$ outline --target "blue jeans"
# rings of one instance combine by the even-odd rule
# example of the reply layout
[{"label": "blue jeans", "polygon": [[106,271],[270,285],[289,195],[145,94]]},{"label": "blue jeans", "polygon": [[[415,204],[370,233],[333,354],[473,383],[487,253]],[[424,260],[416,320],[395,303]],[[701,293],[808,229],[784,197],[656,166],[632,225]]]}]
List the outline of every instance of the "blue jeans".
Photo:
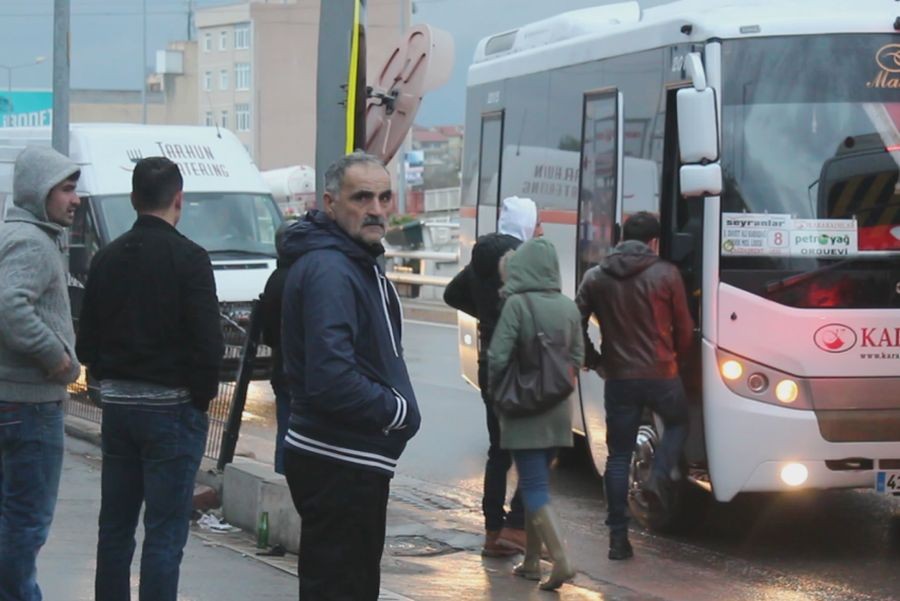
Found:
[{"label": "blue jeans", "polygon": [[130,568],[135,548],[135,532],[142,504],[146,504],[144,514],[144,538],[140,570],[139,597],[141,601],[176,601],[180,565],[189,531],[194,483],[205,445],[208,422],[207,415],[189,403],[165,406],[151,405],[117,405],[104,403],[102,425],[103,463],[95,587],[96,601],[126,601],[130,599]]},{"label": "blue jeans", "polygon": [[285,474],[284,461],[284,450],[285,444],[284,440],[288,430],[291,411],[291,401],[290,392],[282,366],[275,364],[273,368],[270,383],[275,396],[276,412],[276,446],[274,460],[274,471],[279,474]]},{"label": "blue jeans", "polygon": [[608,454],[604,479],[608,510],[607,524],[612,532],[624,532],[628,526],[627,504],[628,480],[632,455],[645,406],[661,417],[665,427],[664,434],[656,451],[652,470],[666,482],[673,467],[677,467],[687,434],[688,416],[686,395],[680,377],[668,379],[605,380],[605,402]]},{"label": "blue jeans", "polygon": [[0,402],[0,601],[40,601],[42,597],[36,578],[36,559],[39,551],[46,541],[54,512],[60,480],[64,446],[63,410],[61,402],[39,403]]},{"label": "blue jeans", "polygon": [[526,511],[531,514],[539,510],[550,501],[549,486],[549,467],[555,455],[555,449],[529,449],[527,450],[513,450],[512,453],[518,475],[518,487]]}]

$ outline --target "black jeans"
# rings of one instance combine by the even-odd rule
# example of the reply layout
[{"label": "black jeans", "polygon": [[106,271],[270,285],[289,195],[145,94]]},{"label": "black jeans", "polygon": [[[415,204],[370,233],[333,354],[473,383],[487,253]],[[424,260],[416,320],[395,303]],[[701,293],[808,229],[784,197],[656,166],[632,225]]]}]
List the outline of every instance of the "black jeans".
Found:
[{"label": "black jeans", "polygon": [[668,379],[605,380],[605,402],[608,454],[604,479],[608,508],[607,524],[613,532],[626,531],[628,524],[627,506],[628,480],[631,460],[644,408],[648,407],[662,419],[665,429],[662,439],[658,445],[652,469],[663,478],[668,478],[671,469],[677,465],[687,435],[688,417],[686,394],[680,378]]},{"label": "black jeans", "polygon": [[524,510],[518,487],[510,503],[510,513],[505,512],[507,481],[507,475],[513,462],[511,453],[500,448],[500,426],[493,409],[493,403],[489,392],[487,359],[479,359],[478,379],[485,408],[489,440],[488,456],[485,467],[483,489],[482,509],[485,520],[485,529],[489,531],[499,530],[505,526],[520,529],[524,528]]},{"label": "black jeans", "polygon": [[319,457],[285,450],[285,473],[294,504],[301,517],[301,537],[298,563],[299,583],[299,601],[377,601],[380,587],[380,563],[384,544],[390,477]]}]

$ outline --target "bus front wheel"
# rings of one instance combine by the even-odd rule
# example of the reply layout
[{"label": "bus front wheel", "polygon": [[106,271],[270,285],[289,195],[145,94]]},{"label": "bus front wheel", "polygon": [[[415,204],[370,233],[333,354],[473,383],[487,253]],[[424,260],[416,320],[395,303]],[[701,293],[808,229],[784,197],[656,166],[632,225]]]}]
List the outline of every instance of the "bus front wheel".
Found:
[{"label": "bus front wheel", "polygon": [[710,500],[708,493],[683,478],[666,489],[669,497],[664,504],[649,499],[645,491],[645,485],[650,475],[654,457],[659,443],[659,437],[653,423],[645,423],[639,428],[629,476],[628,504],[631,515],[644,527],[657,532],[671,533],[691,531],[702,523]]}]

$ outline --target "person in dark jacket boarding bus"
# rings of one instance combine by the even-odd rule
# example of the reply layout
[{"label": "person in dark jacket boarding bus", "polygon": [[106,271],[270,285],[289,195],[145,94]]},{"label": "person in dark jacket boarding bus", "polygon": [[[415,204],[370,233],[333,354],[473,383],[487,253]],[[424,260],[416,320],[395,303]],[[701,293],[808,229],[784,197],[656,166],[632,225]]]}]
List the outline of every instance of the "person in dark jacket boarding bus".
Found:
[{"label": "person in dark jacket boarding bus", "polygon": [[[681,475],[677,466],[687,434],[688,420],[687,398],[679,374],[678,361],[689,351],[693,338],[693,324],[681,275],[676,267],[657,256],[660,223],[653,214],[641,211],[628,218],[623,228],[623,239],[599,265],[586,272],[576,298],[581,315],[586,343],[586,366],[598,370],[606,380],[604,386],[608,455],[604,478],[608,512],[606,523],[610,530],[609,560],[623,560],[634,556],[628,536],[627,500],[631,459],[645,406],[663,420],[664,430],[645,489],[653,498],[647,501],[665,505],[669,497],[667,490]],[[592,314],[597,317],[601,334],[601,353],[597,353],[587,336],[587,324]]]},{"label": "person in dark jacket boarding bus", "polygon": [[164,157],[148,157],[134,166],[132,204],[138,215],[133,227],[97,254],[89,270],[76,346],[77,355],[100,385],[103,410],[101,498],[95,584],[96,601],[128,601],[131,590],[131,563],[135,548],[135,531],[143,503],[145,535],[141,557],[139,592],[140,600],[176,601],[182,555],[189,531],[195,477],[206,445],[208,404],[216,395],[224,348],[214,276],[207,252],[175,230],[183,209],[183,180],[177,165]]},{"label": "person in dark jacket boarding bus", "polygon": [[478,363],[478,382],[484,404],[489,440],[489,446],[483,481],[482,511],[485,523],[485,538],[481,555],[493,557],[514,555],[525,550],[525,524],[524,509],[518,487],[511,500],[509,513],[505,511],[508,472],[512,464],[511,454],[500,447],[500,426],[494,410],[488,384],[488,353],[493,333],[501,313],[500,291],[502,284],[498,269],[501,257],[538,233],[536,204],[530,199],[513,196],[502,200],[497,231],[480,236],[473,247],[471,262],[454,277],[445,289],[444,298],[445,303],[478,319],[479,346]]},{"label": "person in dark jacket boarding bus", "polygon": [[288,230],[284,244],[285,257],[292,263],[285,286],[282,311],[282,354],[292,402],[290,422],[285,444],[285,471],[291,494],[302,521],[299,557],[299,600],[304,601],[376,601],[379,595],[381,558],[384,544],[389,483],[408,440],[417,432],[421,419],[403,355],[401,306],[396,292],[376,260],[385,252],[381,244],[393,203],[390,176],[378,158],[357,151],[334,162],[325,173],[324,211],[311,210],[299,223]]}]

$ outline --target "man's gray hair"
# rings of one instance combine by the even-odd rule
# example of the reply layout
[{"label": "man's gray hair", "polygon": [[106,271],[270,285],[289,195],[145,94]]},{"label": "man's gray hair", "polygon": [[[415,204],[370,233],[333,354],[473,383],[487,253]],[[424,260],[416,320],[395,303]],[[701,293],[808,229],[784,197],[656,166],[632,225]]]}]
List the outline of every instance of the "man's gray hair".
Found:
[{"label": "man's gray hair", "polygon": [[329,166],[325,174],[325,191],[332,196],[336,198],[339,194],[342,186],[345,173],[348,168],[361,164],[367,164],[376,165],[382,168],[386,169],[383,162],[377,157],[361,150],[357,150],[352,153],[341,157]]}]

